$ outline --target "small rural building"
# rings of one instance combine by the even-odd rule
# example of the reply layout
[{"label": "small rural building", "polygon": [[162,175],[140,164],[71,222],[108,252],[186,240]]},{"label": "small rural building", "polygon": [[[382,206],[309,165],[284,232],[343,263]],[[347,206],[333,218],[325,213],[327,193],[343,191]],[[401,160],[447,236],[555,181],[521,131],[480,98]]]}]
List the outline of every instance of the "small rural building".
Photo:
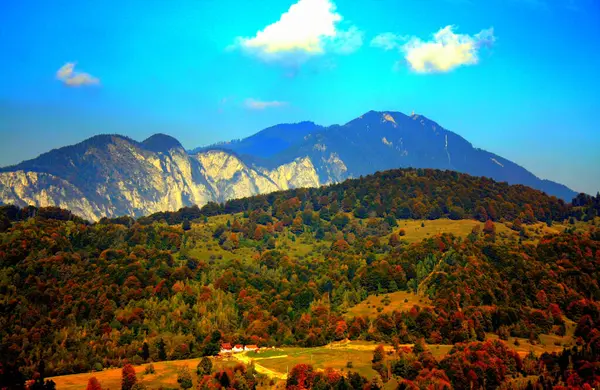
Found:
[{"label": "small rural building", "polygon": [[259,349],[257,345],[246,345],[244,348],[245,351],[255,351]]},{"label": "small rural building", "polygon": [[232,347],[230,343],[222,343],[220,353],[223,354],[228,354],[232,353]]},{"label": "small rural building", "polygon": [[232,350],[234,352],[232,353],[237,353],[245,351],[244,350],[244,349],[243,345],[239,344],[238,344],[234,346]]}]

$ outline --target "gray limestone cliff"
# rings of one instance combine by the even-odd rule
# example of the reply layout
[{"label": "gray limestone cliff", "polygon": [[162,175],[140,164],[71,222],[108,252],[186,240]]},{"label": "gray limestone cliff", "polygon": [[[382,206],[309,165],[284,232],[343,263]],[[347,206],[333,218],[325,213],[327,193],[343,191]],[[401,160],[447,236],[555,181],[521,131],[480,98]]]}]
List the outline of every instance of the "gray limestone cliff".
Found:
[{"label": "gray limestone cliff", "polygon": [[248,165],[232,153],[213,150],[189,155],[176,139],[162,135],[156,135],[141,143],[115,134],[94,137],[79,144],[51,151],[36,158],[11,167],[0,169],[0,203],[17,205],[57,206],[71,210],[76,214],[93,221],[105,216],[133,215],[137,217],[160,211],[173,211],[185,206],[196,205],[202,206],[210,201],[222,202],[228,199],[252,196],[257,194],[299,187],[312,187],[320,185],[317,173],[309,158],[299,158],[273,168],[266,168]]}]

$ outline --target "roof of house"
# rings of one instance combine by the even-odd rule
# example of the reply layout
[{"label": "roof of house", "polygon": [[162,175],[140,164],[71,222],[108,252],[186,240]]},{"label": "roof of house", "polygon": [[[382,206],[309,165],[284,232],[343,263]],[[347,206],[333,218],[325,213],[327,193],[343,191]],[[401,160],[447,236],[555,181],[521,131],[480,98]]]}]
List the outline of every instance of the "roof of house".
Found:
[{"label": "roof of house", "polygon": [[230,343],[223,343],[222,345],[221,343],[221,348],[224,349],[231,349],[232,347]]},{"label": "roof of house", "polygon": [[239,344],[237,344],[236,343],[235,348],[243,348],[243,345]]},{"label": "roof of house", "polygon": [[246,348],[249,349],[258,349],[258,346],[256,345],[247,345]]}]

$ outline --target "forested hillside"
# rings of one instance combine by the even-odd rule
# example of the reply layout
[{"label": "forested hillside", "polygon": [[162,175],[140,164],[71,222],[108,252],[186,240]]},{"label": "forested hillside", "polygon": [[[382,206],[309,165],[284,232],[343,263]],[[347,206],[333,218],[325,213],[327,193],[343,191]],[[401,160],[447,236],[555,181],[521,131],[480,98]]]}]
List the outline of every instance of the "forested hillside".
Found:
[{"label": "forested hillside", "polygon": [[[560,199],[522,185],[511,185],[486,178],[472,176],[455,172],[429,169],[402,169],[382,172],[337,184],[318,188],[302,188],[246,198],[229,200],[223,204],[209,203],[200,210],[194,207],[182,209],[178,212],[158,213],[138,219],[140,223],[149,223],[153,221],[165,221],[169,223],[178,223],[186,219],[222,214],[228,214],[259,209],[283,219],[293,216],[288,210],[317,211],[320,218],[328,221],[339,213],[349,213],[357,218],[379,217],[423,219],[435,219],[446,217],[453,219],[472,218],[483,221],[513,220],[517,219],[528,224],[535,221],[562,220],[573,211],[571,205]],[[586,208],[578,213],[579,218],[592,219],[598,214],[600,196],[593,198],[583,194],[578,197]]]},{"label": "forested hillside", "polygon": [[[60,375],[152,361],[181,359],[218,353],[222,342],[276,346],[314,347],[345,339],[375,341],[387,344],[456,345],[447,357],[439,361],[419,351],[374,365],[385,382],[391,375],[404,380],[404,387],[442,379],[458,389],[467,386],[493,388],[516,376],[536,375],[534,383],[598,385],[598,358],[600,350],[600,231],[595,227],[598,198],[582,197],[572,205],[532,189],[454,173],[430,170],[403,170],[386,172],[319,189],[299,189],[146,217],[136,221],[127,217],[90,224],[63,210],[3,207],[0,216],[0,383],[17,387],[22,380],[34,377],[42,360],[47,375]],[[529,366],[504,343],[490,339],[518,337],[539,345],[541,335],[564,335],[573,320],[575,341],[561,354],[528,357]],[[431,301],[431,305],[380,312],[369,317],[349,315],[349,309],[374,294],[382,294],[409,290]],[[434,232],[409,245],[407,238],[440,217],[451,227],[465,219],[476,219],[475,227],[465,235]],[[422,220],[417,228],[409,230],[405,219]]]}]

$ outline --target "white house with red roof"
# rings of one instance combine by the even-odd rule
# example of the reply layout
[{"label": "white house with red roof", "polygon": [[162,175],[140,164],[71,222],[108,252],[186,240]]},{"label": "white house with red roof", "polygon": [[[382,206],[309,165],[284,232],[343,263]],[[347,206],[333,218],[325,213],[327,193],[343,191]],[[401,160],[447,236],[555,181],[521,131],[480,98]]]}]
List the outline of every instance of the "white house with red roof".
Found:
[{"label": "white house with red roof", "polygon": [[232,347],[230,343],[222,343],[220,353],[223,354],[228,354],[232,353]]},{"label": "white house with red roof", "polygon": [[244,346],[240,344],[237,344],[233,346],[232,352],[235,353],[243,352],[244,350]]}]

